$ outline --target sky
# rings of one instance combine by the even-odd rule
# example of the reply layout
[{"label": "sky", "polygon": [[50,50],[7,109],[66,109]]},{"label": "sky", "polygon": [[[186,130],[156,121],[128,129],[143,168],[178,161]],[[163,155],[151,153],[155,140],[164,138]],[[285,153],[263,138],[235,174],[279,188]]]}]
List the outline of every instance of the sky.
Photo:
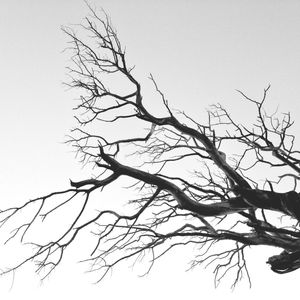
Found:
[{"label": "sky", "polygon": [[[135,73],[143,86],[145,103],[151,106],[151,84],[147,78],[151,72],[168,99],[171,107],[183,110],[197,119],[208,106],[220,102],[239,118],[251,118],[236,90],[241,90],[255,98],[262,97],[263,89],[272,84],[266,105],[273,109],[277,107],[283,112],[290,111],[295,119],[300,111],[299,103],[300,87],[300,2],[272,0],[233,1],[175,0],[152,1],[134,0],[93,0],[90,5],[103,9],[109,14],[123,44],[126,48],[129,64],[136,66]],[[77,94],[67,90],[63,83],[67,78],[68,53],[63,51],[67,45],[67,39],[59,27],[80,23],[88,13],[87,5],[82,0],[0,0],[0,84],[1,90],[0,105],[0,172],[1,204],[19,203],[54,190],[59,190],[68,187],[69,179],[79,180],[91,176],[74,157],[72,149],[63,143],[69,130],[74,124],[72,107]],[[199,299],[205,295],[205,299],[239,299],[242,294],[244,299],[267,296],[275,300],[286,296],[286,291],[296,294],[298,271],[283,276],[272,273],[265,262],[271,253],[269,249],[254,249],[249,259],[253,285],[251,289],[243,281],[233,293],[226,284],[214,289],[212,269],[199,268],[186,273],[188,257],[178,256],[167,257],[156,265],[148,276],[140,278],[138,273],[124,264],[99,285],[95,285],[90,274],[86,274],[87,266],[75,262],[80,259],[80,249],[73,249],[60,268],[41,284],[30,265],[16,273],[13,283],[11,277],[0,278],[1,299],[61,299],[65,296],[69,299],[102,297],[106,299],[150,299],[154,297],[176,299]],[[0,268],[5,262],[5,254],[13,258],[15,252],[9,253],[0,248]],[[299,123],[296,119],[295,128],[299,129]]]}]

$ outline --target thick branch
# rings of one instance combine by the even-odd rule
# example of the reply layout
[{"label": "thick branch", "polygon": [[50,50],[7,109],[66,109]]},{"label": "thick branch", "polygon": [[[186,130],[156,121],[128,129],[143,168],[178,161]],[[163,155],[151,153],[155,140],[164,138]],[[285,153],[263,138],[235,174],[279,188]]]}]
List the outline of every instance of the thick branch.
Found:
[{"label": "thick branch", "polygon": [[124,175],[134,178],[148,184],[154,185],[163,190],[170,192],[177,201],[181,208],[203,216],[212,216],[225,215],[242,211],[252,208],[260,208],[270,210],[279,211],[283,213],[288,214],[300,220],[300,197],[296,192],[280,193],[259,190],[245,189],[239,189],[241,196],[228,199],[223,199],[220,202],[211,204],[203,204],[196,201],[187,196],[177,185],[161,177],[124,165],[120,163],[110,156],[104,153],[102,148],[101,150],[101,156],[111,167],[117,174]]}]

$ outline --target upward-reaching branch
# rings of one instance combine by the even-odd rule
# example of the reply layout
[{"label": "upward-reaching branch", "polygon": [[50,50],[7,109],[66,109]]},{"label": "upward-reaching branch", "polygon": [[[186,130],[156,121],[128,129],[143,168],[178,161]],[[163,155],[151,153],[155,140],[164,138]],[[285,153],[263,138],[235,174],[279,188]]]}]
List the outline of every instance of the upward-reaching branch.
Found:
[{"label": "upward-reaching branch", "polygon": [[[262,100],[255,100],[240,92],[245,101],[257,109],[257,121],[250,127],[238,123],[221,105],[216,105],[209,114],[208,121],[197,122],[184,113],[176,113],[170,108],[165,96],[152,76],[150,78],[161,100],[161,107],[167,114],[163,117],[155,115],[148,106],[148,96],[143,94],[142,87],[126,59],[125,52],[107,16],[100,17],[91,9],[92,16],[85,19],[85,24],[78,27],[87,36],[86,40],[72,29],[63,28],[70,40],[69,49],[72,53],[72,65],[69,69],[70,75],[69,86],[80,90],[79,104],[75,106],[77,125],[72,131],[68,141],[81,157],[82,163],[91,163],[96,173],[96,177],[70,182],[71,188],[31,200],[19,207],[8,208],[0,212],[2,225],[7,225],[10,221],[15,222],[15,230],[7,237],[7,241],[20,236],[20,241],[35,246],[31,256],[18,262],[3,273],[12,271],[34,259],[37,263],[37,272],[46,269],[46,275],[59,265],[68,246],[73,243],[86,228],[90,228],[95,239],[88,261],[93,261],[92,270],[102,271],[100,279],[113,267],[126,259],[135,259],[151,252],[151,263],[146,272],[150,270],[154,262],[175,247],[196,245],[199,252],[192,260],[192,267],[202,263],[216,263],[216,283],[230,271],[236,271],[234,285],[241,279],[243,272],[248,276],[245,254],[245,249],[251,245],[265,245],[282,248],[283,252],[268,259],[273,271],[280,273],[290,272],[300,267],[300,234],[299,230],[300,212],[300,198],[296,189],[300,171],[300,151],[294,150],[295,138],[289,131],[293,123],[289,114],[281,116],[265,113],[264,106],[269,88],[265,89]],[[129,212],[124,213],[111,209],[103,209],[102,199],[94,195],[118,184],[124,175],[131,180],[134,194],[127,201]],[[47,240],[30,240],[30,229],[48,220],[47,216],[57,213],[68,205],[74,205],[68,225],[61,226],[61,231],[53,236],[49,235]],[[291,178],[296,181],[294,189],[284,192],[275,191],[275,181],[279,178],[276,189],[284,178]],[[266,184],[260,185],[258,178],[267,165],[279,171],[264,177]],[[15,216],[26,209],[32,209],[32,216],[20,220]],[[287,217],[288,225],[274,217],[274,212]],[[226,249],[216,247],[213,253],[214,246],[227,240]],[[138,129],[146,125],[146,133],[141,133]],[[96,203],[96,212],[91,203]]]}]

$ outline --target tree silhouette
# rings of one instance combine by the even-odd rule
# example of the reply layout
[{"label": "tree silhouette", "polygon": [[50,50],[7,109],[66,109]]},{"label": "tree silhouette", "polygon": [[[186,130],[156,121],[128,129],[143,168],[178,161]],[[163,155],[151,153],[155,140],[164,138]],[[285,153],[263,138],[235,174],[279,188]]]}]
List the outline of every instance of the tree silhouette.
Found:
[{"label": "tree silhouette", "polygon": [[[294,150],[295,138],[290,132],[293,122],[289,114],[269,113],[264,109],[269,87],[264,90],[262,99],[256,101],[239,91],[244,105],[256,110],[256,119],[252,125],[238,123],[221,104],[213,105],[208,112],[206,120],[196,121],[184,113],[171,109],[165,96],[151,74],[149,78],[161,102],[160,113],[154,113],[149,100],[143,98],[143,89],[134,73],[134,68],[127,65],[125,52],[109,19],[104,13],[101,18],[91,9],[91,15],[77,29],[85,34],[82,38],[71,28],[62,28],[70,40],[67,50],[72,52],[68,86],[79,90],[80,97],[75,108],[77,124],[68,139],[83,164],[92,166],[94,175],[90,178],[79,181],[70,181],[70,188],[27,201],[21,206],[5,208],[1,210],[1,223],[3,232],[9,222],[15,229],[9,233],[6,242],[18,239],[32,249],[32,253],[1,273],[5,274],[14,271],[30,261],[36,262],[38,272],[44,270],[43,277],[48,275],[59,265],[67,248],[78,238],[80,232],[92,232],[95,242],[91,247],[91,255],[85,260],[91,263],[91,270],[99,272],[99,281],[111,269],[124,260],[136,261],[146,256],[151,262],[145,273],[149,272],[154,262],[177,247],[195,246],[196,256],[191,258],[191,268],[201,264],[214,266],[216,285],[227,273],[234,273],[234,286],[245,274],[249,280],[245,252],[250,246],[271,246],[282,250],[267,261],[273,271],[280,274],[290,272],[300,267],[300,235],[298,223],[300,219],[300,197],[296,191],[300,172],[300,151]],[[78,207],[70,212],[72,220],[59,229],[41,237],[31,234],[35,227],[51,221],[49,217],[75,202]],[[103,209],[101,196],[104,188],[109,189],[122,184],[122,177],[129,178],[128,192],[118,197],[132,196],[126,200],[127,205],[118,209]],[[282,188],[282,181],[294,184],[287,192],[274,191]],[[257,179],[259,174],[265,174],[263,183]]]}]

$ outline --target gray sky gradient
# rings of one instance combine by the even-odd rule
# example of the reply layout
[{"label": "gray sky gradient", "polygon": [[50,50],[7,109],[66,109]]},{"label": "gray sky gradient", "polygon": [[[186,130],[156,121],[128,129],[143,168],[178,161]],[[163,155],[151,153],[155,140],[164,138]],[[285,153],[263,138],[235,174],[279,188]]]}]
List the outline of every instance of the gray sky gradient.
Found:
[{"label": "gray sky gradient", "polygon": [[[268,102],[269,108],[290,111],[295,119],[299,116],[300,71],[300,1],[258,0],[251,1],[235,0],[221,1],[189,0],[181,1],[95,0],[90,2],[92,6],[103,7],[109,14],[122,42],[126,46],[129,64],[136,65],[135,73],[144,87],[144,100],[158,110],[152,96],[152,86],[147,78],[151,71],[168,99],[171,107],[184,110],[197,119],[210,104],[220,102],[241,119],[250,120],[247,109],[235,90],[239,89],[254,97],[261,97],[264,88],[271,84]],[[77,163],[70,148],[63,144],[64,138],[74,123],[72,118],[75,92],[67,92],[62,83],[67,79],[65,67],[68,63],[68,54],[62,51],[67,45],[67,39],[60,30],[60,26],[79,23],[89,11],[82,0],[13,0],[7,1],[1,0],[0,5],[0,85],[1,89],[0,108],[0,173],[1,203],[17,203],[51,191],[67,187],[69,178],[82,179],[91,175]],[[226,285],[214,290],[211,269],[205,270],[201,268],[185,273],[188,260],[184,252],[178,251],[178,255],[160,260],[148,277],[138,278],[139,272],[131,269],[125,264],[98,286],[90,284],[95,277],[83,273],[89,266],[74,264],[80,258],[80,251],[73,247],[74,255],[70,251],[65,263],[40,287],[38,278],[33,276],[32,265],[16,273],[13,290],[9,291],[12,277],[0,279],[1,299],[73,299],[94,298],[113,299],[152,299],[159,293],[159,298],[178,299],[199,299],[205,295],[205,299],[237,299],[244,293],[243,300],[266,296],[275,299],[286,297],[286,290],[296,293],[299,271],[282,276],[275,275],[263,263],[274,251],[253,249],[249,265],[252,276],[253,288],[249,291],[245,280],[232,294]],[[0,248],[0,266],[4,265],[5,250]],[[299,121],[295,122],[295,130],[299,129]]]}]

